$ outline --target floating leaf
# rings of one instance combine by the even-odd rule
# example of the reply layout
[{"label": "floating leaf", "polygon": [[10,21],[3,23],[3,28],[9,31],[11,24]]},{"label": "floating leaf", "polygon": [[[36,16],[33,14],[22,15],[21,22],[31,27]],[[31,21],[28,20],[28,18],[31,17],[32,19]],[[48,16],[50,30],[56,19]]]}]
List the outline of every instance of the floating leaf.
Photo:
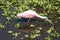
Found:
[{"label": "floating leaf", "polygon": [[19,28],[20,24],[21,23],[17,23],[15,26],[15,28]]},{"label": "floating leaf", "polygon": [[18,37],[18,33],[13,34],[16,36],[14,37]]},{"label": "floating leaf", "polygon": [[8,34],[12,34],[13,32],[14,31],[10,30],[9,29]]},{"label": "floating leaf", "polygon": [[25,35],[25,37],[29,37],[29,35]]},{"label": "floating leaf", "polygon": [[4,26],[1,22],[0,24],[0,28],[3,29],[5,29],[5,24]]}]

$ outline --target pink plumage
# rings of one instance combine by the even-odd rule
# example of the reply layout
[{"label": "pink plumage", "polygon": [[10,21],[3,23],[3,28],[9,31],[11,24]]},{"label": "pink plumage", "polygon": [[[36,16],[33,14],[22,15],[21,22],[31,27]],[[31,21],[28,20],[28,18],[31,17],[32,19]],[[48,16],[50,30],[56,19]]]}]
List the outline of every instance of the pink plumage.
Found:
[{"label": "pink plumage", "polygon": [[18,18],[22,17],[23,18],[31,18],[38,17],[44,19],[48,18],[44,16],[41,16],[34,11],[32,10],[28,10],[21,13],[18,13],[17,16]]}]

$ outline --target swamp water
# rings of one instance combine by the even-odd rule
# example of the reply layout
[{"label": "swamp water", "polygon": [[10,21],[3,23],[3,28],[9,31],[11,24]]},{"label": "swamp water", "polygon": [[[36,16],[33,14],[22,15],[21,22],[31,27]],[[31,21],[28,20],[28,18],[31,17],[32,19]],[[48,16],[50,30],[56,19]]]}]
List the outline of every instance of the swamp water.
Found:
[{"label": "swamp water", "polygon": [[[40,34],[42,35],[32,40],[45,40],[43,39],[47,36],[46,29],[47,31],[50,27],[50,24],[46,22],[44,22],[46,21],[38,18],[33,18],[30,20],[30,24],[33,24],[35,26],[31,28],[28,26],[31,26],[27,23],[28,19],[13,19],[7,24],[6,25],[6,20],[2,15],[2,11],[0,9],[0,23],[4,24],[6,27],[3,31],[3,29],[0,29],[0,40],[15,40],[19,40],[20,38],[24,40],[29,40],[29,38],[26,38],[24,36],[24,35],[28,34],[29,36],[32,32],[29,31],[35,31],[34,30],[39,28],[40,26],[42,28]],[[8,34],[8,30],[11,30],[15,32],[13,33],[18,32],[16,33],[20,32],[22,34],[18,35],[18,38],[14,39],[13,38],[13,36]],[[20,27],[17,29],[18,28],[14,28],[14,25],[19,22],[20,23]],[[59,40],[59,36],[58,38],[54,37],[51,38],[54,40],[56,40],[54,39]],[[27,32],[25,32],[26,30]],[[24,37],[23,39],[22,37],[23,37]],[[21,31],[22,30],[24,31]],[[28,31],[27,31],[27,30],[28,30]]]}]

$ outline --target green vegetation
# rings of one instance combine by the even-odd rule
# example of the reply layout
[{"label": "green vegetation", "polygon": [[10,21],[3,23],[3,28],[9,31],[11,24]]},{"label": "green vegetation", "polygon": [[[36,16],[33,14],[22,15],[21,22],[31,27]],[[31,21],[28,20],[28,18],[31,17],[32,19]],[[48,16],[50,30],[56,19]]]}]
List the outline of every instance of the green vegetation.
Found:
[{"label": "green vegetation", "polygon": [[15,23],[15,28],[19,28],[20,24],[21,23],[17,23],[16,25]]},{"label": "green vegetation", "polygon": [[52,39],[49,35],[44,39],[47,40],[52,40]]},{"label": "green vegetation", "polygon": [[4,26],[1,22],[0,24],[0,29],[5,29],[5,24]]},{"label": "green vegetation", "polygon": [[[17,18],[16,15],[16,14],[24,11],[27,10],[31,9],[35,11],[40,15],[43,16],[47,16],[49,19],[50,20],[52,21],[52,24],[48,24],[50,25],[50,28],[47,30],[45,31],[48,33],[48,37],[45,38],[45,40],[51,40],[51,36],[56,37],[60,37],[60,33],[55,30],[55,26],[56,28],[60,28],[60,0],[0,0],[0,10],[1,8],[3,12],[2,15],[6,20],[8,22],[10,22],[11,19],[16,18]],[[41,29],[37,31],[36,29],[36,33],[31,34],[31,36],[29,36],[31,39],[33,39],[39,36],[42,36],[38,33],[40,33]],[[20,24],[18,22],[15,26],[15,28],[19,28]],[[1,24],[3,23],[0,23],[0,28],[4,28],[6,27]],[[13,34],[15,35],[16,38],[18,35],[18,33]],[[8,31],[8,33],[12,33],[12,31]],[[27,34],[25,37],[29,37],[28,36]],[[22,40],[23,38],[24,37],[21,38]],[[35,25],[30,25],[33,26]],[[47,21],[46,20],[46,22],[47,22]],[[57,26],[56,27],[56,25],[57,25]],[[46,27],[46,26],[45,25],[45,27]],[[48,27],[49,27],[49,26],[48,25]],[[41,28],[41,27],[40,26],[40,28]],[[43,28],[42,27],[42,29],[43,29]]]},{"label": "green vegetation", "polygon": [[10,30],[9,29],[8,34],[12,34],[13,32],[14,31]]}]

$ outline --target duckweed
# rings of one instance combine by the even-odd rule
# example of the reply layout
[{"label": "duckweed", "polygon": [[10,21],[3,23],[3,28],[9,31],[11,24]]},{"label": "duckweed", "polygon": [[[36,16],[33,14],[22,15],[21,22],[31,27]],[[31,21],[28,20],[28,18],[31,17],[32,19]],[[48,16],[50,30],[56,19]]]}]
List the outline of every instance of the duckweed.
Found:
[{"label": "duckweed", "polygon": [[15,28],[19,28],[20,24],[21,23],[17,23],[15,26]]},{"label": "duckweed", "polygon": [[22,37],[19,39],[23,40],[25,38]]},{"label": "duckweed", "polygon": [[31,33],[30,38],[33,39],[40,36],[40,34],[32,34]]},{"label": "duckweed", "polygon": [[43,40],[52,40],[52,39],[49,35]]},{"label": "duckweed", "polygon": [[4,26],[1,22],[0,24],[0,29],[5,29],[5,24]]},{"label": "duckweed", "polygon": [[54,27],[52,27],[46,32],[51,33],[53,30],[54,32]]},{"label": "duckweed", "polygon": [[35,33],[40,33],[40,30],[35,30]]},{"label": "duckweed", "polygon": [[16,33],[12,33],[13,39],[17,39],[19,34],[17,33],[19,32],[14,32]]},{"label": "duckweed", "polygon": [[14,37],[18,37],[18,33],[13,34],[16,36]]},{"label": "duckweed", "polygon": [[55,30],[54,27],[51,27],[47,32],[49,35],[57,37],[60,37],[60,33],[58,33],[55,31],[53,30]]},{"label": "duckweed", "polygon": [[14,31],[10,30],[9,29],[8,34],[12,34],[13,32]]},{"label": "duckweed", "polygon": [[31,24],[30,27],[34,27],[36,25]]},{"label": "duckweed", "polygon": [[25,37],[29,37],[29,35],[25,35]]}]

